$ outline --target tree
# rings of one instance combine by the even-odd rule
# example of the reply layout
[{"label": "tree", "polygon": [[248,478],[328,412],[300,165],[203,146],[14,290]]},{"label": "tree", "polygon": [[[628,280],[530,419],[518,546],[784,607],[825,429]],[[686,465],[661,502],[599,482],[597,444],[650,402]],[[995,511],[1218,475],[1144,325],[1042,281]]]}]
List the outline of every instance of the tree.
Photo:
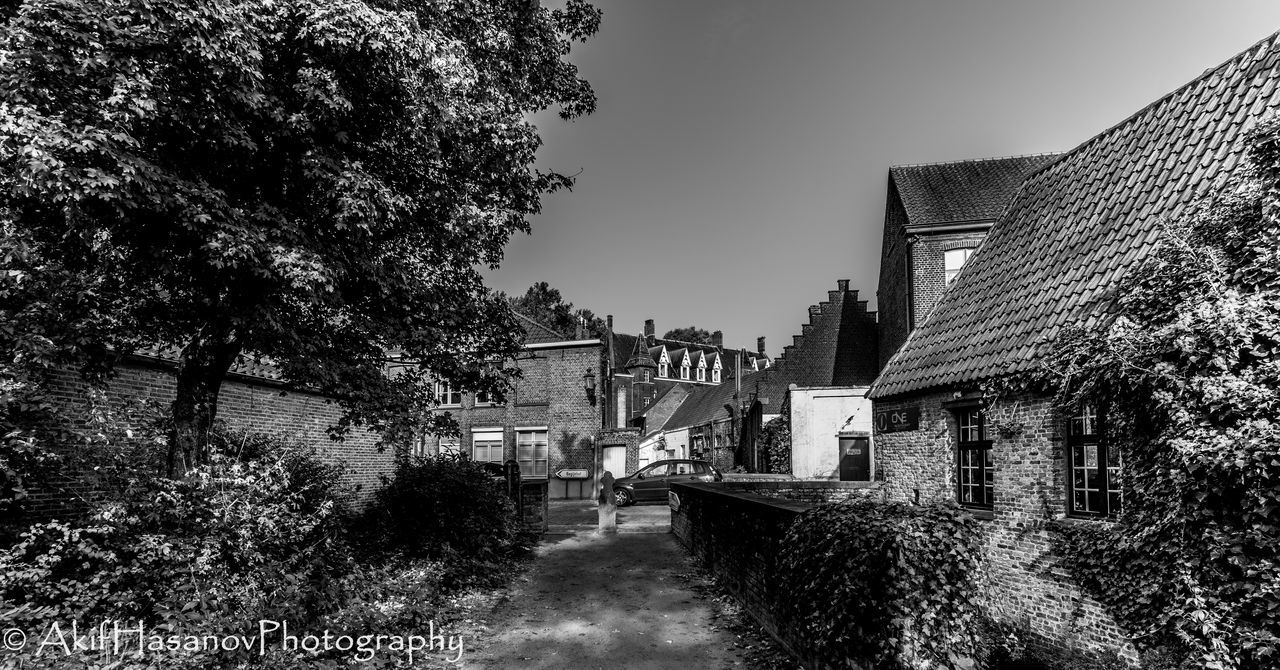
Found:
[{"label": "tree", "polygon": [[529,287],[524,296],[509,298],[511,308],[555,330],[567,338],[575,337],[579,324],[585,325],[585,334],[592,337],[602,337],[606,331],[606,323],[587,308],[574,309],[573,303],[564,301],[560,291],[552,287],[546,282],[538,282]]},{"label": "tree", "polygon": [[526,217],[539,211],[541,195],[572,184],[566,175],[530,169],[541,138],[528,117],[555,105],[566,120],[593,111],[595,95],[566,58],[572,45],[597,31],[601,12],[579,0],[552,11],[528,0],[458,2],[335,0],[29,0],[0,29],[0,255],[23,284],[0,318],[20,318],[6,342],[35,336],[56,344],[50,362],[79,365],[90,379],[104,380],[121,356],[142,346],[165,346],[179,358],[168,465],[174,475],[203,460],[221,382],[237,358],[249,354],[275,363],[293,387],[313,389],[336,398],[347,411],[337,433],[362,424],[396,438],[419,423],[439,427],[440,417],[429,417],[431,371],[473,389],[502,391],[520,340],[506,303],[482,285],[477,265],[497,265],[511,233],[528,229]]},{"label": "tree", "polygon": [[665,339],[696,344],[711,344],[711,333],[703,329],[690,326],[670,330],[662,337]]}]

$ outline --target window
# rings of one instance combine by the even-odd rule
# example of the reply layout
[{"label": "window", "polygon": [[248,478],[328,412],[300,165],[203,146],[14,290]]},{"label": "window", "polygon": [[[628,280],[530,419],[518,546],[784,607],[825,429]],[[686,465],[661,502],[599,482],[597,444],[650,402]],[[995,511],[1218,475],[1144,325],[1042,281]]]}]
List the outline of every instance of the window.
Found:
[{"label": "window", "polygon": [[646,478],[653,477],[665,477],[668,473],[668,464],[664,463],[654,465],[642,471]]},{"label": "window", "polygon": [[984,417],[979,409],[957,410],[958,436],[958,500],[962,506],[992,509],[994,472],[991,451],[991,442],[986,439]]},{"label": "window", "polygon": [[643,399],[643,406],[648,407],[650,403],[650,398],[646,395]]},{"label": "window", "polygon": [[490,429],[488,430],[477,430],[472,432],[472,460],[479,462],[493,462],[502,463],[504,459],[503,448],[503,433],[501,429]]},{"label": "window", "polygon": [[425,433],[420,433],[414,440],[412,444],[410,455],[416,458],[424,458],[430,455],[428,445],[429,436]]},{"label": "window", "polygon": [[462,402],[462,393],[452,388],[448,383],[438,381],[435,385],[435,393],[438,403],[442,406],[460,406]]},{"label": "window", "polygon": [[516,433],[517,453],[522,478],[546,478],[548,474],[548,434],[546,428],[518,428]]},{"label": "window", "polygon": [[697,370],[697,381],[704,382],[706,381],[706,371],[705,367],[700,366]]},{"label": "window", "polygon": [[668,363],[664,362],[659,363],[658,377],[667,377],[669,373],[668,367]]},{"label": "window", "polygon": [[693,463],[682,462],[674,464],[675,471],[674,474],[679,475],[688,475],[695,474],[695,469]]},{"label": "window", "polygon": [[647,368],[642,371],[642,377],[641,382],[651,382],[650,374],[651,374]]},{"label": "window", "polygon": [[690,367],[687,360],[681,365],[681,379],[685,380],[689,380],[690,376]]},{"label": "window", "polygon": [[446,438],[442,437],[439,441],[438,450],[439,454],[456,454],[460,453],[460,440],[456,437],[452,437]]},{"label": "window", "polygon": [[721,383],[721,370],[718,368],[712,370],[712,381],[715,383]]},{"label": "window", "polygon": [[945,282],[948,286],[958,274],[963,266],[972,254],[974,249],[968,248],[963,249],[953,249],[944,251],[944,268]]},{"label": "window", "polygon": [[477,391],[475,394],[475,405],[490,405],[495,404],[490,393],[486,391]]},{"label": "window", "polygon": [[1101,418],[1095,406],[1086,404],[1073,416],[1069,418],[1067,443],[1068,467],[1070,473],[1069,488],[1070,511],[1071,515],[1092,516],[1113,516],[1120,513],[1122,505],[1121,481],[1122,465],[1118,450],[1110,449],[1102,436]]}]

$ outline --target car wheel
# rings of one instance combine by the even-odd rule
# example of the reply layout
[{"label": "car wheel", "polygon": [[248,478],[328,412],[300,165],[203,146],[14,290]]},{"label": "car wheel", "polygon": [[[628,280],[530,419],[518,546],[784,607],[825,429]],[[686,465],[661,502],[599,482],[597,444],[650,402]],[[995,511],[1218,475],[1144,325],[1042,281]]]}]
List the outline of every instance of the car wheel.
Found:
[{"label": "car wheel", "polygon": [[633,500],[631,494],[625,489],[617,488],[619,489],[614,489],[613,493],[615,505],[619,507],[624,507],[632,504]]}]

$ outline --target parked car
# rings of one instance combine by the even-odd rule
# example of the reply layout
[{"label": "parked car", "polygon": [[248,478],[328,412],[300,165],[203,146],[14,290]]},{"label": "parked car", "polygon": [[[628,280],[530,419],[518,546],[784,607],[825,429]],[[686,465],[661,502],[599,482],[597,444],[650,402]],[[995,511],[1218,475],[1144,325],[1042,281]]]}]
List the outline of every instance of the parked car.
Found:
[{"label": "parked car", "polygon": [[613,487],[614,501],[619,506],[627,506],[637,502],[658,501],[666,501],[668,497],[669,483],[673,481],[699,481],[706,482],[721,481],[722,473],[709,463],[704,461],[688,459],[669,459],[655,462],[630,475],[615,480]]}]

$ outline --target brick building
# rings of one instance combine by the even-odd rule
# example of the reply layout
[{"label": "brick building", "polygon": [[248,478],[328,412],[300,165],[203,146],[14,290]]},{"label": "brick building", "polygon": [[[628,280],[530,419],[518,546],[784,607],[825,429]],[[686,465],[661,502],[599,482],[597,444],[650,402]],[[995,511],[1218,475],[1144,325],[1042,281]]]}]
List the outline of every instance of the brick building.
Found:
[{"label": "brick building", "polygon": [[1012,623],[1027,623],[1040,643],[1133,653],[1124,635],[1103,609],[1072,583],[1052,552],[1047,520],[1086,524],[1108,523],[1125,505],[1119,477],[1125,466],[1117,449],[1107,450],[1096,410],[1087,405],[1059,414],[1043,396],[1027,395],[990,408],[982,405],[978,386],[986,379],[1033,369],[1048,344],[1064,325],[1093,323],[1105,316],[1116,282],[1154,246],[1161,220],[1177,218],[1197,196],[1219,188],[1243,160],[1246,132],[1265,116],[1280,111],[1280,38],[1277,34],[1059,157],[1048,159],[1030,173],[992,229],[982,247],[910,338],[893,356],[874,384],[876,469],[890,498],[907,501],[956,500],[985,523],[989,610]]},{"label": "brick building", "polygon": [[1012,198],[1026,176],[1052,159],[1051,154],[892,167],[889,171],[880,273],[877,299],[880,323],[879,362],[881,367],[925,318]]},{"label": "brick building", "polygon": [[877,371],[877,329],[875,312],[870,312],[856,290],[850,290],[848,280],[839,280],[824,302],[808,307],[808,320],[780,356],[765,369],[744,369],[741,378],[729,377],[720,387],[693,389],[663,424],[654,423],[667,448],[676,454],[705,459],[722,468],[741,466],[757,472],[769,467],[759,450],[758,437],[763,424],[785,411],[792,421],[792,470],[797,476],[813,478],[838,478],[839,432],[852,429],[854,417],[860,416],[862,430],[870,431],[871,407],[864,395]]},{"label": "brick building", "polygon": [[592,494],[596,438],[602,426],[603,399],[599,393],[606,346],[600,339],[580,335],[569,339],[526,316],[516,314],[526,331],[525,347],[515,363],[523,372],[503,404],[484,395],[440,385],[436,392],[441,401],[438,411],[451,413],[461,429],[458,436],[423,436],[414,450],[420,455],[461,451],[477,461],[502,462],[518,460],[524,481],[546,481],[550,498],[590,498]]}]

